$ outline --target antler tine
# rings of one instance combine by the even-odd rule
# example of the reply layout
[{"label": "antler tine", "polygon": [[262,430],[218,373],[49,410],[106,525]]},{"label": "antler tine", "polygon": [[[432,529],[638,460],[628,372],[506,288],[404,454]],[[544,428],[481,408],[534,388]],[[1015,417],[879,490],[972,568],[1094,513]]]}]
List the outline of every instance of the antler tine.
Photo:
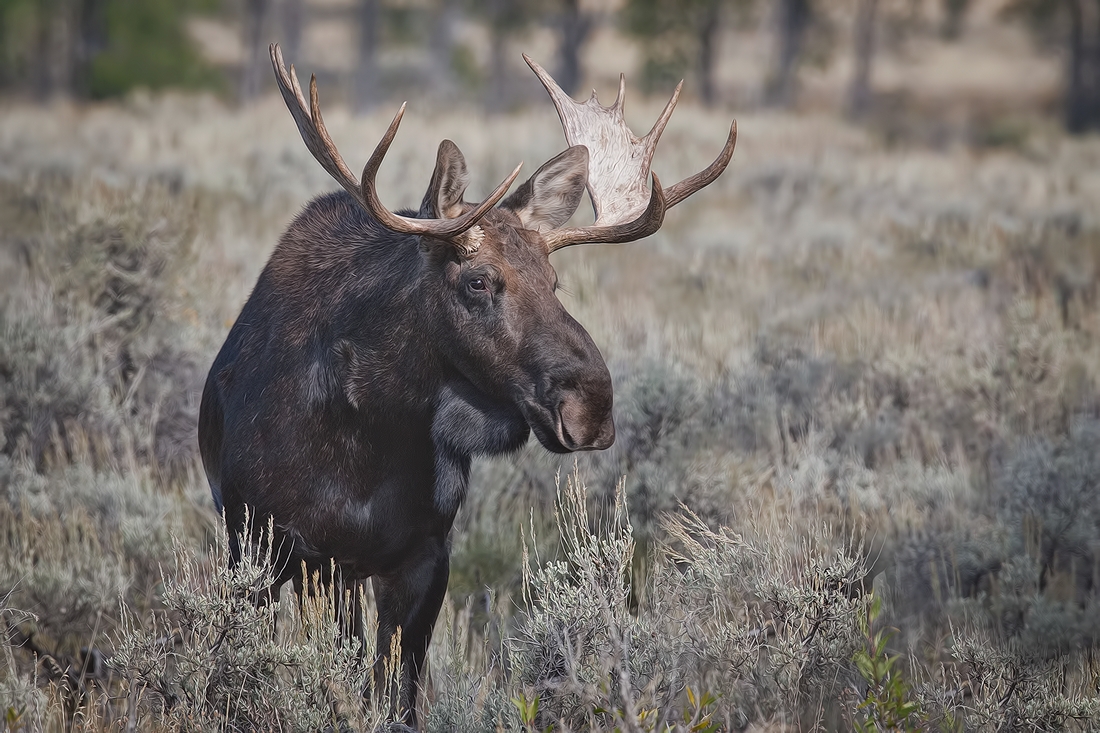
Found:
[{"label": "antler tine", "polygon": [[649,160],[651,161],[660,138],[677,104],[683,85],[683,79],[677,85],[661,114],[654,123],[651,129],[643,139],[646,144],[646,152]]},{"label": "antler tine", "polygon": [[353,184],[357,182],[355,177],[340,155],[325,126],[320,109],[316,78],[315,74],[311,74],[310,83],[310,105],[311,117],[318,135],[325,151],[330,156],[332,164],[339,170],[341,184],[345,180]]},{"label": "antler tine", "polygon": [[586,186],[595,212],[597,225],[611,225],[628,221],[645,209],[649,196],[646,184],[650,162],[639,148],[642,143],[631,133],[622,116],[625,99],[625,77],[620,78],[619,94],[611,107],[600,105],[595,92],[585,103],[575,102],[538,63],[525,54],[524,58],[545,87],[553,102],[570,145],[585,145],[590,151],[589,170]]},{"label": "antler tine", "polygon": [[[569,97],[550,75],[536,62],[525,53],[521,55],[543,84],[547,90],[560,114],[562,105],[566,102],[579,106],[580,105]],[[592,95],[593,100],[597,95],[594,89]]]},{"label": "antler tine", "polygon": [[[542,67],[524,54],[525,60],[541,81],[554,103],[569,145],[586,145],[590,153],[587,186],[597,218],[591,227],[558,230],[545,235],[552,251],[571,244],[630,241],[653,233],[660,226],[665,211],[715,180],[725,169],[731,158],[736,138],[736,123],[732,128],[726,145],[715,161],[704,170],[661,192],[655,175],[653,189],[647,192],[646,185],[656,147],[678,102],[683,82],[677,85],[665,107],[646,136],[639,139],[627,127],[623,114],[625,95],[625,78],[620,74],[619,93],[611,107],[601,106],[595,94],[583,104],[570,98]],[[656,199],[660,199],[660,215],[656,215]]]},{"label": "antler tine", "polygon": [[396,134],[406,106],[403,104],[364,167],[360,187],[365,208],[381,223],[388,228],[400,232],[444,238],[454,237],[473,227],[507,192],[522,168],[521,162],[489,196],[473,209],[458,217],[451,219],[421,219],[405,217],[392,213],[380,201],[375,180],[377,172]]},{"label": "antler tine", "polygon": [[[625,74],[620,72],[619,86],[617,95],[613,107],[617,109],[621,112],[624,110],[625,104]],[[593,89],[593,97],[597,93]]]},{"label": "antler tine", "polygon": [[[503,198],[520,173],[523,165],[521,161],[506,178],[479,204],[472,210],[453,220],[442,220],[449,222],[455,222],[454,226],[458,228],[457,234],[465,231],[476,224],[479,220]],[[437,236],[455,236],[446,234]]]},{"label": "antler tine", "polygon": [[330,175],[356,199],[362,199],[357,179],[341,158],[326,130],[320,115],[315,76],[311,77],[310,90],[310,104],[307,105],[292,64],[288,75],[279,44],[270,44],[269,52],[280,91],[305,143],[307,148]]},{"label": "antler tine", "polygon": [[542,235],[550,253],[569,246],[580,244],[614,244],[635,241],[655,233],[663,223],[664,215],[668,207],[666,197],[655,172],[652,176],[652,185],[649,203],[641,215],[631,222],[606,226],[593,226],[552,230]]},{"label": "antler tine", "polygon": [[315,76],[311,76],[309,105],[305,100],[293,66],[288,73],[278,44],[271,44],[269,51],[279,88],[308,149],[328,173],[385,227],[400,233],[430,236],[445,239],[455,237],[470,229],[505,195],[519,173],[522,163],[481,203],[461,216],[451,219],[420,219],[401,216],[389,211],[381,202],[377,194],[375,176],[395,136],[406,107],[404,102],[381,140],[368,160],[361,178],[357,179],[341,157],[326,128],[321,114]]},{"label": "antler tine", "polygon": [[732,157],[737,139],[737,124],[735,119],[731,125],[730,131],[725,145],[715,160],[704,170],[681,181],[667,190],[667,207],[670,208],[716,180],[726,168]]}]

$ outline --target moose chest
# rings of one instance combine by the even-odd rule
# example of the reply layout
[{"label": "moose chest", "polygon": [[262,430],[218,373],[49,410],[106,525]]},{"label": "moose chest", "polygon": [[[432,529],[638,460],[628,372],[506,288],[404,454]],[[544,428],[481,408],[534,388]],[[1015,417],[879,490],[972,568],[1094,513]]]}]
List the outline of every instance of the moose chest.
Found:
[{"label": "moose chest", "polygon": [[[362,442],[371,436],[349,433],[329,447],[336,453],[330,457],[330,466],[345,466],[344,470],[318,483],[316,491],[317,532],[333,537],[333,548],[356,547],[356,566],[371,565],[372,575],[408,555],[426,536],[445,538],[466,495],[472,456],[496,454],[516,450],[527,442],[530,430],[521,413],[480,393],[464,380],[452,380],[441,388],[429,424],[418,425],[416,429],[383,436],[374,434],[375,442],[366,450]],[[338,552],[322,553],[340,558]]]},{"label": "moose chest", "polygon": [[290,461],[281,474],[270,477],[277,482],[296,476],[297,492],[267,491],[265,504],[278,525],[295,546],[295,554],[315,562],[331,558],[350,575],[362,577],[391,572],[427,540],[441,541],[449,532],[455,512],[439,512],[436,497],[441,479],[447,494],[464,493],[468,467],[456,473],[449,457],[439,466],[426,426],[414,431],[404,426],[387,425],[385,430],[367,430],[326,424],[323,437],[306,428],[300,435],[302,448],[298,461]]}]

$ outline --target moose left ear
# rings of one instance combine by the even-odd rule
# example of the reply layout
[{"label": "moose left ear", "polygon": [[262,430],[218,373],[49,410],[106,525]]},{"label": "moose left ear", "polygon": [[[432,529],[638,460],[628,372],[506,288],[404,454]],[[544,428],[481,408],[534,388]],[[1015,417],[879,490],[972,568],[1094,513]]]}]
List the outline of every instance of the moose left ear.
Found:
[{"label": "moose left ear", "polygon": [[463,194],[469,184],[469,176],[464,158],[456,144],[446,139],[439,144],[436,164],[429,187],[425,195],[419,211],[419,217],[432,219],[455,218],[464,213]]},{"label": "moose left ear", "polygon": [[587,180],[589,155],[587,147],[578,145],[569,148],[543,165],[515,191],[501,202],[500,207],[510,210],[518,216],[526,229],[543,232],[559,227],[571,217],[579,205]]}]

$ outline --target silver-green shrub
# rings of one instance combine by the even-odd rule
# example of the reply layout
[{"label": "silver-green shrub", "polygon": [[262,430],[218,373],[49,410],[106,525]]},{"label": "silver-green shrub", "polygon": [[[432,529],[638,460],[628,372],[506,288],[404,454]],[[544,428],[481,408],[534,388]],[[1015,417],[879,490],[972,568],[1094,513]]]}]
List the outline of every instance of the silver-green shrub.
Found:
[{"label": "silver-green shrub", "polygon": [[[154,612],[151,621],[129,616],[127,626],[117,641],[112,663],[124,680],[136,708],[130,714],[147,725],[166,730],[370,730],[388,715],[387,695],[380,694],[375,708],[367,704],[373,685],[373,643],[361,650],[359,640],[343,632],[342,619],[351,611],[351,598],[334,588],[310,583],[316,592],[299,601],[293,594],[272,594],[274,576],[269,545],[253,548],[247,542],[241,560],[230,568],[223,542],[210,558],[181,549],[174,567],[164,576],[163,610]],[[393,684],[396,675],[389,674],[382,684]]]},{"label": "silver-green shrub", "polygon": [[687,690],[717,697],[713,717],[739,729],[752,722],[781,720],[817,723],[853,672],[850,661],[858,643],[857,612],[866,601],[862,591],[863,565],[857,556],[830,548],[822,537],[793,546],[775,540],[749,540],[727,528],[713,529],[685,507],[664,519],[664,539],[655,549],[649,578],[632,576],[633,530],[627,518],[624,487],[620,482],[612,516],[602,524],[591,525],[585,487],[575,472],[559,490],[556,518],[562,557],[550,561],[524,554],[526,615],[509,645],[517,683],[529,698],[539,700],[541,722],[572,730],[602,729],[662,730],[691,716]]}]

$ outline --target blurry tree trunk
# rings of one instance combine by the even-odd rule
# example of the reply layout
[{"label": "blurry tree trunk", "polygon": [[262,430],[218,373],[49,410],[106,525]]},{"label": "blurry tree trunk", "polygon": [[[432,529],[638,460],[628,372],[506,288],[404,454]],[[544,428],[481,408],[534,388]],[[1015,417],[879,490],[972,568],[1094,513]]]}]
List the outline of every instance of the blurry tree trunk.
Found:
[{"label": "blurry tree trunk", "polygon": [[1083,12],[1085,44],[1082,50],[1084,56],[1083,87],[1085,118],[1085,129],[1100,130],[1100,0],[1080,0],[1083,5]]},{"label": "blurry tree trunk", "polygon": [[1100,0],[1067,0],[1069,16],[1069,51],[1067,59],[1067,75],[1065,95],[1065,125],[1070,132],[1077,133],[1100,128]]},{"label": "blurry tree trunk", "polygon": [[854,67],[848,95],[846,114],[851,119],[859,119],[865,116],[870,105],[871,89],[871,75],[874,47],[876,13],[879,0],[859,0],[854,29]]},{"label": "blurry tree trunk", "polygon": [[956,40],[961,36],[965,17],[971,6],[973,0],[943,0],[944,17],[941,34],[946,40]]},{"label": "blurry tree trunk", "polygon": [[1070,36],[1069,51],[1067,59],[1067,78],[1065,94],[1065,123],[1068,130],[1078,132],[1084,128],[1083,99],[1083,75],[1084,41],[1083,14],[1079,0],[1068,0],[1070,23],[1069,32]]},{"label": "blurry tree trunk", "polygon": [[36,21],[32,25],[33,38],[29,73],[31,93],[39,100],[45,100],[57,95],[67,95],[73,91],[73,77],[76,41],[79,9],[75,0],[42,0],[31,11]]},{"label": "blurry tree trunk", "polygon": [[245,54],[242,71],[240,90],[240,98],[243,103],[254,99],[261,93],[268,74],[267,44],[265,42],[265,33],[270,7],[270,0],[245,0],[244,5],[243,31]]},{"label": "blurry tree trunk", "polygon": [[50,34],[54,23],[42,13],[39,13],[34,26],[34,32],[33,49],[29,55],[30,59],[28,74],[31,94],[38,100],[43,100],[49,97],[51,91],[49,62]]},{"label": "blurry tree trunk", "polygon": [[440,6],[433,23],[431,33],[431,49],[432,67],[430,71],[434,87],[445,99],[450,97],[455,93],[456,79],[452,68],[455,60],[455,29],[459,16],[458,0],[439,0]]},{"label": "blurry tree trunk", "polygon": [[777,52],[775,58],[775,65],[765,87],[764,100],[766,104],[785,107],[793,104],[796,81],[796,73],[811,15],[810,0],[778,0],[777,35]]},{"label": "blurry tree trunk", "polygon": [[301,63],[300,55],[305,22],[305,15],[304,0],[282,0],[280,11],[280,21],[282,41],[284,56],[294,63]]},{"label": "blurry tree trunk", "polygon": [[507,6],[510,0],[490,0],[486,3],[489,14],[490,38],[490,65],[486,87],[485,106],[488,113],[499,113],[506,109],[508,102],[507,96],[506,59],[507,22],[506,18]]},{"label": "blurry tree trunk", "polygon": [[717,91],[715,81],[715,67],[717,59],[717,50],[720,25],[720,14],[721,0],[708,0],[700,15],[698,69],[700,81],[700,96],[706,106],[713,106],[717,100]]},{"label": "blurry tree trunk", "polygon": [[574,95],[579,87],[583,77],[580,58],[581,50],[588,39],[594,26],[594,16],[582,9],[580,0],[563,0],[564,10],[561,20],[558,67],[555,79],[566,93]]},{"label": "blurry tree trunk", "polygon": [[81,0],[78,7],[77,32],[74,42],[72,62],[72,82],[74,94],[85,99],[91,94],[91,68],[96,56],[106,47],[107,38],[106,20],[104,12],[105,0]]},{"label": "blurry tree trunk", "polygon": [[380,36],[379,31],[380,16],[379,9],[379,0],[359,0],[359,28],[357,60],[354,76],[354,109],[359,113],[364,113],[376,106],[380,100],[380,84],[377,61],[377,54]]},{"label": "blurry tree trunk", "polygon": [[30,55],[29,74],[30,87],[32,95],[40,101],[48,98],[52,91],[51,77],[49,59],[49,50],[51,46],[51,32],[54,25],[54,21],[40,14],[34,28],[35,36],[33,44],[33,50]]}]

